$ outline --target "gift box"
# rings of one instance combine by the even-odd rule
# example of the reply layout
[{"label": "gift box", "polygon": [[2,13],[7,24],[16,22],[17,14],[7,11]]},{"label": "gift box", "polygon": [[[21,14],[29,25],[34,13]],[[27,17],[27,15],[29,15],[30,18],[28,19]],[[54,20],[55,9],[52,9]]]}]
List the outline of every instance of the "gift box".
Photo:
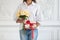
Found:
[{"label": "gift box", "polygon": [[30,21],[31,20],[27,20],[23,23],[25,24],[25,29],[31,29],[31,28],[35,29],[36,27],[36,22]]}]

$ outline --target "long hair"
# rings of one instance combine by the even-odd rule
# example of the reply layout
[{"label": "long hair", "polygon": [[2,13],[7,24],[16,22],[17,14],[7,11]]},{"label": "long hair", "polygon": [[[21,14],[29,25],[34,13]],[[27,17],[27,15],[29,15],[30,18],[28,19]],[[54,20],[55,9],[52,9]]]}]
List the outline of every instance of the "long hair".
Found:
[{"label": "long hair", "polygon": [[[36,0],[31,0],[35,3],[36,3]],[[23,2],[26,2],[28,0],[23,0]]]}]

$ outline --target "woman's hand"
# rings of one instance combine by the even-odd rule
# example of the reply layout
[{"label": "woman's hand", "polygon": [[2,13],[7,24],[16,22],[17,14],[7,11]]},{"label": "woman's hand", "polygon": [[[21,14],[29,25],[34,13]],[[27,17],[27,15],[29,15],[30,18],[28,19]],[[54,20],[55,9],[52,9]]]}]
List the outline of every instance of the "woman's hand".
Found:
[{"label": "woman's hand", "polygon": [[35,28],[36,28],[41,24],[37,22],[36,23],[34,27]]},{"label": "woman's hand", "polygon": [[36,26],[37,28],[40,24],[41,23],[36,22]]},{"label": "woman's hand", "polygon": [[25,21],[22,19],[17,19],[16,23],[23,23]]}]

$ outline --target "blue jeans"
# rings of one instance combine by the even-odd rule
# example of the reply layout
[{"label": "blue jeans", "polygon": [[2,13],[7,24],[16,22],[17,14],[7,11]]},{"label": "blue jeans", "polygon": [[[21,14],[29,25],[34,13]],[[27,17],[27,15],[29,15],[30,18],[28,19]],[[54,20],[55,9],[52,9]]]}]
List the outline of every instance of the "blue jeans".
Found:
[{"label": "blue jeans", "polygon": [[[23,40],[32,40],[32,32],[29,28],[28,30],[20,30],[20,39]],[[34,40],[37,40],[38,34],[38,29],[35,29],[34,32]]]}]

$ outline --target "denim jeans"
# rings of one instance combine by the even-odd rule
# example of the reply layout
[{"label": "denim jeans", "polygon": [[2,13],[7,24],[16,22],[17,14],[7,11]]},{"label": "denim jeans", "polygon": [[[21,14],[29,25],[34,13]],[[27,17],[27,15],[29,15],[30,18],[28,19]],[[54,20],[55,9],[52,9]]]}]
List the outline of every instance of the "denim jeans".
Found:
[{"label": "denim jeans", "polygon": [[[20,40],[32,40],[32,32],[29,28],[28,30],[20,30]],[[37,40],[38,34],[38,29],[35,29],[34,32],[34,40]]]}]

